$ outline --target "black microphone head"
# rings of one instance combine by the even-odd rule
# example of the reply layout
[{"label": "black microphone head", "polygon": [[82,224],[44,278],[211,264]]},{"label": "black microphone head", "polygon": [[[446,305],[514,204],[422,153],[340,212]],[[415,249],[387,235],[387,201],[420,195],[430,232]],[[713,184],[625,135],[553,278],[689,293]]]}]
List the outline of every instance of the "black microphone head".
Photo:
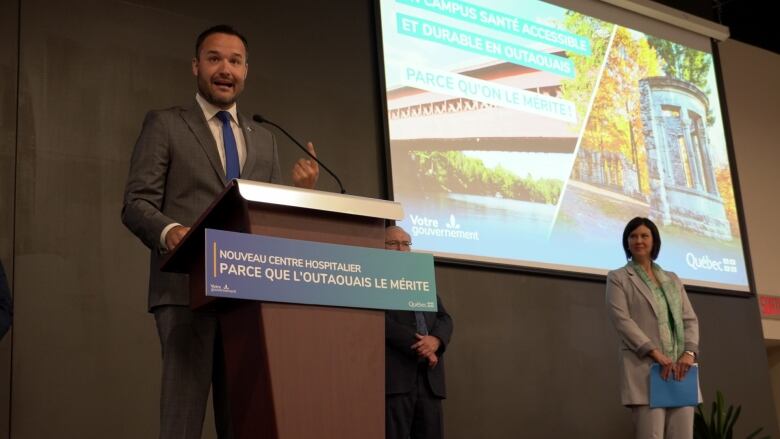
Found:
[{"label": "black microphone head", "polygon": [[255,121],[262,124],[266,122],[266,119],[262,116],[258,114],[254,114],[252,118]]}]

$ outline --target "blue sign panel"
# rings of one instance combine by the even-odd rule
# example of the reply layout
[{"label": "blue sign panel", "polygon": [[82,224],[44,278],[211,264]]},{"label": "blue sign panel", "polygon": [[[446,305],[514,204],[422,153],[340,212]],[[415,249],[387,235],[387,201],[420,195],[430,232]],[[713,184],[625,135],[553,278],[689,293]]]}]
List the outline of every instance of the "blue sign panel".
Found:
[{"label": "blue sign panel", "polygon": [[432,255],[321,243],[207,229],[205,235],[205,273],[206,295],[218,297],[346,307],[419,311],[437,311],[435,275]]}]

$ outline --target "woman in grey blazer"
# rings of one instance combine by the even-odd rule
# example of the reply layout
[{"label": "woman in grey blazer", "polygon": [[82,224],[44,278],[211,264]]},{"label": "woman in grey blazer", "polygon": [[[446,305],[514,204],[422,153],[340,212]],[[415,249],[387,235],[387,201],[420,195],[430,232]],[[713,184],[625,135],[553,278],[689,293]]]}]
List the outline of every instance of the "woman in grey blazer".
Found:
[{"label": "woman in grey blazer", "polygon": [[607,277],[606,298],[608,312],[621,340],[619,349],[621,389],[621,402],[632,410],[636,438],[690,439],[693,435],[693,407],[666,409],[649,407],[649,380],[650,366],[654,363],[660,363],[662,378],[682,379],[696,360],[699,338],[698,321],[681,281],[674,273],[665,271],[654,261],[660,252],[661,240],[657,227],[647,218],[636,217],[626,225],[622,241],[628,262],[624,267],[609,272]]}]

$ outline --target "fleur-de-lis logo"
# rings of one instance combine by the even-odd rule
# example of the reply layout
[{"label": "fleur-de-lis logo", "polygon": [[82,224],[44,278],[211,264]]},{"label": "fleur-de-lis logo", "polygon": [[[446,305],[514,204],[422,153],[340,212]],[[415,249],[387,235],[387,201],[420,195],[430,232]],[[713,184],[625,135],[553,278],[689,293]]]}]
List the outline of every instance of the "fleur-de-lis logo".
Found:
[{"label": "fleur-de-lis logo", "polygon": [[461,225],[457,223],[455,218],[453,214],[451,214],[448,223],[446,223],[446,228],[451,229],[460,229]]}]

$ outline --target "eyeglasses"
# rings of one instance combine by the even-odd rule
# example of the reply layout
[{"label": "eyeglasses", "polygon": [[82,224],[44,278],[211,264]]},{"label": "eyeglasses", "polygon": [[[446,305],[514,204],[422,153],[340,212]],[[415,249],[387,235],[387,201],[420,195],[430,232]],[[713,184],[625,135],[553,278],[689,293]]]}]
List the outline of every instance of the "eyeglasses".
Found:
[{"label": "eyeglasses", "polygon": [[385,241],[385,246],[391,248],[407,248],[412,246],[412,242],[410,241],[401,241],[394,240],[390,241]]}]

